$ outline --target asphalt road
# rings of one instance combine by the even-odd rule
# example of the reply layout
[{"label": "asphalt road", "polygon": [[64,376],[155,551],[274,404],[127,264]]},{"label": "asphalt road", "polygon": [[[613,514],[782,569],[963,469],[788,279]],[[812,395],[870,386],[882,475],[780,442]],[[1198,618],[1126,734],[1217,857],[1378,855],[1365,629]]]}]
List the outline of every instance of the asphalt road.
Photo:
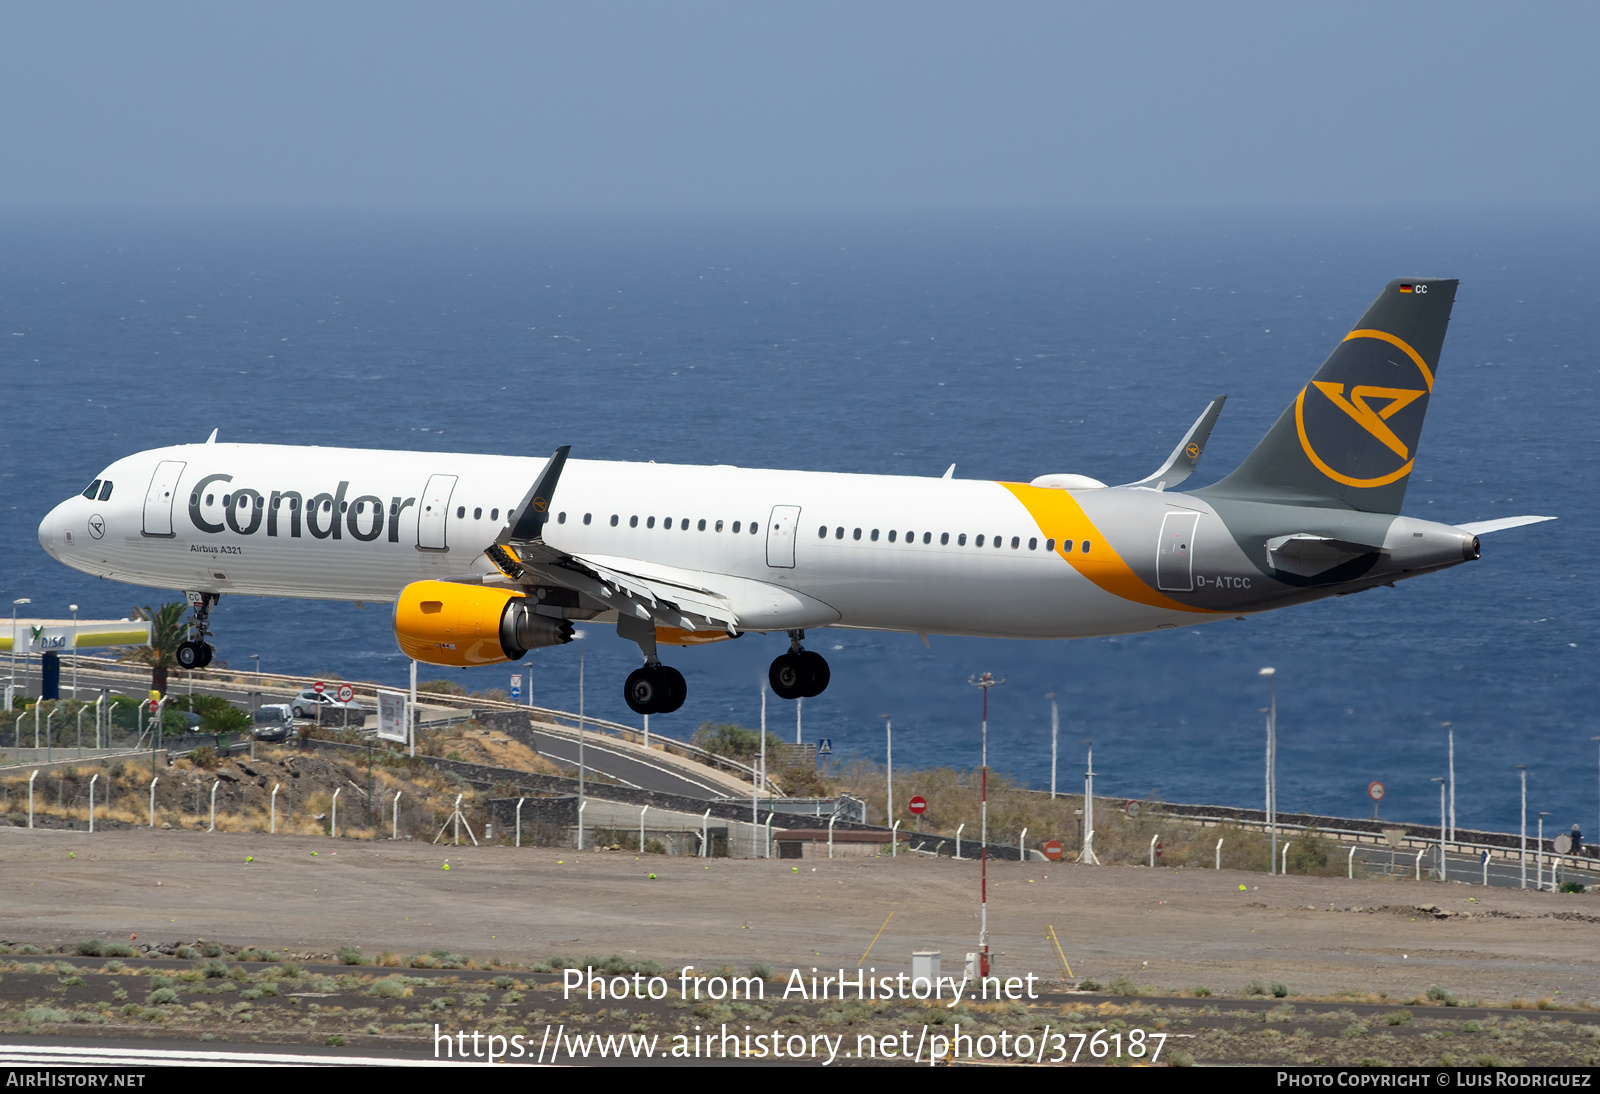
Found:
[{"label": "asphalt road", "polygon": [[[584,741],[584,767],[605,774],[628,786],[651,791],[669,793],[705,800],[729,795],[727,789],[709,780],[703,782],[676,771],[650,765],[608,746],[604,737],[597,735]],[[579,748],[577,741],[534,730],[533,746],[539,754],[565,766],[578,767]]]}]

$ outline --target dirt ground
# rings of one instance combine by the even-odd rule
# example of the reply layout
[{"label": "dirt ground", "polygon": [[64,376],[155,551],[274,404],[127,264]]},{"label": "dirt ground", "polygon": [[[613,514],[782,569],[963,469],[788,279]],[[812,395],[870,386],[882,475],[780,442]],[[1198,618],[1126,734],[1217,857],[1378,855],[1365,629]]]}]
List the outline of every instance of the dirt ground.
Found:
[{"label": "dirt ground", "polygon": [[[0,904],[0,939],[52,948],[91,938],[151,945],[203,939],[317,955],[358,944],[367,955],[449,951],[516,964],[616,953],[667,967],[769,964],[783,976],[791,967],[853,970],[882,926],[867,963],[882,972],[909,971],[912,950],[940,949],[945,973],[955,973],[977,937],[978,863],[903,856],[895,860],[702,860],[610,851],[453,847],[306,837],[149,830],[102,833],[0,829],[0,869],[7,880]],[[1156,994],[1175,996],[1203,986],[1219,997],[1241,997],[1250,981],[1285,984],[1296,995],[1407,999],[1437,985],[1466,1001],[1505,1005],[1517,999],[1600,1005],[1600,900],[1590,896],[1490,890],[1471,885],[1299,877],[1275,878],[1249,872],[1005,863],[989,865],[989,926],[999,972],[1057,983],[1062,975],[1044,936],[1053,924],[1077,979],[1107,984],[1122,977]]]}]

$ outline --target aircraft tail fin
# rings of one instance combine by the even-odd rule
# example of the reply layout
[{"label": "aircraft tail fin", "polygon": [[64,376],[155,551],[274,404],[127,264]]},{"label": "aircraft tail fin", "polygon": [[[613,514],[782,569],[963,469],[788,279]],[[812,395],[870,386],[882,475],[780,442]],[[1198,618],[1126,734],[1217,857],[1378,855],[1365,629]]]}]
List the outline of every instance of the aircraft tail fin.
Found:
[{"label": "aircraft tail fin", "polygon": [[1366,512],[1399,513],[1413,465],[1458,282],[1454,279],[1408,278],[1392,280],[1243,463],[1227,477],[1195,493],[1223,498],[1343,507]]}]

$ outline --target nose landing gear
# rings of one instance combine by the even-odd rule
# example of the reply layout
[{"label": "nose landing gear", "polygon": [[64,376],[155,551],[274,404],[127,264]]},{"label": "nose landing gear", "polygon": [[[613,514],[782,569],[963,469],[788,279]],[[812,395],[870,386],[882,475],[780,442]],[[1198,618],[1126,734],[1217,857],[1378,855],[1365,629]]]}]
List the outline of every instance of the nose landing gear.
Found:
[{"label": "nose landing gear", "polygon": [[213,647],[203,640],[211,634],[208,626],[210,610],[219,601],[219,593],[186,593],[194,614],[188,628],[191,637],[179,644],[174,653],[175,661],[185,670],[203,669],[211,663],[215,652]]},{"label": "nose landing gear", "polygon": [[769,669],[769,682],[774,692],[781,698],[792,700],[820,695],[828,685],[831,675],[827,661],[819,653],[802,649],[803,632],[791,632],[791,650],[774,659]]}]

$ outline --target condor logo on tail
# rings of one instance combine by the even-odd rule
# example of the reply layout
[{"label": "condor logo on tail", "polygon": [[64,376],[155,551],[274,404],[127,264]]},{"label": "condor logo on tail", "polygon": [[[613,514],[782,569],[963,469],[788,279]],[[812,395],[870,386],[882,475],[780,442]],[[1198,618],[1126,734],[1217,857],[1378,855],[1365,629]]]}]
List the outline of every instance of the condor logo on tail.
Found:
[{"label": "condor logo on tail", "polygon": [[[1421,356],[1403,340],[1394,335],[1370,328],[1352,331],[1343,342],[1361,339],[1383,342],[1401,351],[1405,361],[1419,372],[1423,387],[1413,388],[1314,380],[1298,396],[1295,405],[1295,422],[1301,447],[1310,461],[1327,477],[1344,485],[1368,488],[1392,484],[1412,472],[1414,449],[1388,422],[1430,393],[1434,376]],[[1392,453],[1398,465],[1378,475],[1353,475],[1358,468],[1371,469],[1374,461],[1369,453],[1372,438]],[[1416,423],[1402,431],[1415,440],[1425,402],[1419,409]],[[1313,388],[1323,396],[1307,408],[1307,395]],[[1361,374],[1371,375],[1371,361],[1362,361]],[[1392,367],[1405,367],[1392,356],[1387,363]],[[1356,434],[1348,428],[1352,422],[1363,432]]]}]

